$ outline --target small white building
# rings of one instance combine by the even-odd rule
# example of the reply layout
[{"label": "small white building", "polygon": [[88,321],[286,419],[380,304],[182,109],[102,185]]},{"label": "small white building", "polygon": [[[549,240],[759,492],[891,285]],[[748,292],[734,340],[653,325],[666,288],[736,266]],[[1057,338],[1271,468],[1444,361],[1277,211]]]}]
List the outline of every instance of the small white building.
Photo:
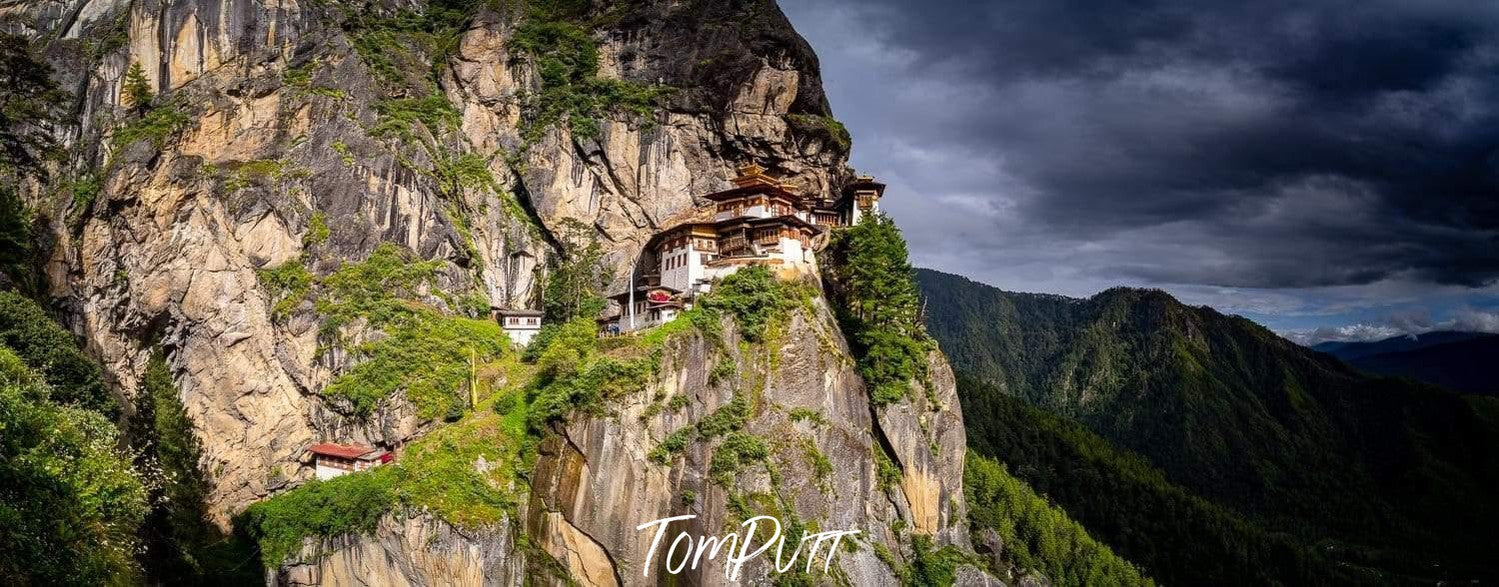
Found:
[{"label": "small white building", "polygon": [[511,309],[492,307],[492,317],[496,320],[512,342],[521,346],[527,346],[542,327],[543,312],[538,310],[518,309]]},{"label": "small white building", "polygon": [[368,447],[330,443],[320,443],[309,447],[303,456],[302,462],[314,464],[316,477],[322,481],[354,472],[364,471],[393,461],[393,455],[387,451]]}]

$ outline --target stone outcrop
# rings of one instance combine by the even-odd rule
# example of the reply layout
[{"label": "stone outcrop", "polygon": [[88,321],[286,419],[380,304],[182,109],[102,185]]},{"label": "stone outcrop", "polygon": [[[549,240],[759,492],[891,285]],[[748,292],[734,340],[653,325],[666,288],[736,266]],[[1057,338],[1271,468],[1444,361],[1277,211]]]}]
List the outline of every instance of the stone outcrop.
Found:
[{"label": "stone outcrop", "polygon": [[[857,551],[839,553],[835,560],[842,576],[855,585],[896,584],[892,570],[877,558],[874,544],[899,555],[912,534],[930,535],[938,545],[952,544],[968,550],[965,507],[961,491],[964,440],[953,380],[944,360],[934,354],[933,405],[926,398],[873,412],[844,339],[826,306],[818,298],[812,311],[795,313],[784,334],[761,352],[745,352],[731,329],[725,345],[739,375],[731,380],[710,382],[717,352],[702,337],[666,351],[657,387],[629,398],[608,417],[573,420],[545,446],[535,474],[527,531],[547,533],[560,519],[604,548],[618,575],[628,584],[652,584],[665,578],[663,546],[645,566],[654,533],[635,529],[656,519],[691,514],[697,518],[671,527],[666,537],[712,535],[739,526],[730,504],[733,499],[748,499],[760,512],[796,518],[809,528],[859,530]],[[711,442],[694,442],[667,467],[650,461],[647,455],[670,433],[689,428],[731,402],[737,392],[759,407],[744,432],[767,442],[772,452],[765,470],[747,465],[726,485],[710,480]],[[696,570],[677,574],[694,584],[724,584],[722,556]],[[892,447],[903,480],[882,486],[873,453],[888,450]],[[652,397],[687,397],[683,411],[651,415]],[[745,580],[757,583],[772,579],[766,556],[744,569]],[[555,558],[571,562],[567,549],[542,543]],[[574,567],[575,576],[589,569]]]},{"label": "stone outcrop", "polygon": [[431,585],[519,585],[523,575],[521,559],[515,555],[515,542],[506,525],[501,525],[493,532],[481,535],[463,535],[447,524],[427,516],[416,516],[403,520],[385,518],[373,534],[365,536],[346,536],[309,545],[300,558],[268,573],[267,584],[297,586],[320,585],[334,586],[411,587]]},{"label": "stone outcrop", "polygon": [[[726,189],[738,165],[754,161],[811,192],[829,192],[848,178],[846,138],[830,130],[815,57],[771,1],[610,3],[590,17],[601,77],[669,87],[660,108],[648,117],[608,111],[593,136],[577,136],[563,123],[525,140],[523,103],[542,83],[529,57],[515,48],[518,14],[480,7],[439,61],[430,85],[457,113],[450,129],[416,128],[414,140],[378,135],[394,92],[360,53],[339,3],[260,0],[47,0],[0,7],[2,26],[35,36],[76,100],[77,127],[65,130],[73,158],[58,174],[99,185],[95,199],[30,195],[47,226],[49,291],[125,396],[134,390],[153,346],[162,345],[206,454],[212,515],[223,525],[244,506],[311,475],[296,459],[315,440],[397,444],[433,427],[398,397],[363,419],[317,393],[351,365],[341,351],[324,346],[311,303],[279,315],[259,273],[294,261],[323,276],[390,241],[443,265],[439,286],[451,292],[478,291],[495,306],[535,306],[564,221],[579,220],[601,238],[618,289],[644,240],[698,195]],[[860,529],[860,548],[839,555],[840,576],[856,586],[895,583],[872,544],[905,558],[913,531],[967,550],[962,493],[963,432],[950,368],[934,353],[931,384],[900,404],[873,410],[838,327],[820,300],[812,313],[798,313],[780,342],[774,369],[728,344],[740,374],[734,385],[708,382],[713,350],[700,338],[669,353],[657,389],[615,407],[613,416],[575,420],[545,445],[520,521],[531,542],[586,585],[655,583],[663,571],[644,566],[649,536],[634,527],[646,521],[689,512],[700,516],[683,529],[710,534],[727,524],[731,489],[709,482],[709,450],[698,442],[666,466],[646,458],[664,437],[748,392],[765,403],[747,432],[775,441],[776,480],[762,470],[742,471],[732,487],[743,495],[780,495],[795,517],[824,529]],[[375,534],[310,542],[302,557],[267,578],[290,584],[518,584],[528,555],[506,526],[487,536],[468,536],[424,514],[389,517]],[[161,104],[183,115],[178,128],[128,143],[115,140],[128,117],[119,89],[131,63],[140,63]],[[450,182],[434,169],[464,155],[477,156],[491,182]],[[682,412],[644,415],[655,393],[689,397]],[[875,454],[884,454],[903,473],[895,484],[881,484]],[[718,562],[693,574],[693,583],[716,584],[724,569]],[[744,571],[756,583],[769,576],[762,561]],[[793,408],[822,414],[818,423],[791,418]],[[395,10],[377,0],[358,10]]]}]

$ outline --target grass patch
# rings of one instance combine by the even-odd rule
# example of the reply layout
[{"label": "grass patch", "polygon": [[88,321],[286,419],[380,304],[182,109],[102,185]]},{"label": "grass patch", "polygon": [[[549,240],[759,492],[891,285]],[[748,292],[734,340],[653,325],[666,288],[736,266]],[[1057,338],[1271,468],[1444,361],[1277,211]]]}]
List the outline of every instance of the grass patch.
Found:
[{"label": "grass patch", "polygon": [[314,279],[302,259],[298,258],[272,268],[258,269],[257,274],[272,300],[272,318],[285,318],[303,302],[311,291]]},{"label": "grass patch", "polygon": [[153,108],[142,115],[130,120],[123,126],[115,130],[111,136],[111,143],[116,151],[142,140],[149,140],[155,148],[160,149],[164,147],[167,141],[190,126],[192,122],[190,116],[174,103],[167,103]]}]

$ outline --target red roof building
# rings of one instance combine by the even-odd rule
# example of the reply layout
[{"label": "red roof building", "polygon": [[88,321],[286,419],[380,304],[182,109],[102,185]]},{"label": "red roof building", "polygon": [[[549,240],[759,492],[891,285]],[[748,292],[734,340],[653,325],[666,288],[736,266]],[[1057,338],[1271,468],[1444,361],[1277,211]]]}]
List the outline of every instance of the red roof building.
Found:
[{"label": "red roof building", "polygon": [[393,461],[395,457],[389,452],[378,448],[332,443],[319,443],[308,448],[304,454],[303,462],[311,461],[315,465],[316,476],[320,479],[328,479],[349,473],[367,470]]}]

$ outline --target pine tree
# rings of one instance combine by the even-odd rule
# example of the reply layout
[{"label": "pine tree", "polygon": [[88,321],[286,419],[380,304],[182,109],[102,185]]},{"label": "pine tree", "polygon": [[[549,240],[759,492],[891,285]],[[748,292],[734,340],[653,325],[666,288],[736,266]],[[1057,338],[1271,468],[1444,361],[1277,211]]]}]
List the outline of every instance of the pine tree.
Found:
[{"label": "pine tree", "polygon": [[64,120],[67,93],[58,88],[52,77],[52,68],[35,56],[28,39],[18,35],[0,33],[0,183],[16,184],[18,176],[47,180],[47,162],[61,158],[62,150],[52,130]]},{"label": "pine tree", "polygon": [[242,564],[249,555],[246,545],[222,533],[209,522],[206,505],[209,488],[207,472],[203,468],[203,449],[193,430],[192,421],[180,399],[162,350],[158,347],[151,356],[136,396],[136,410],[129,423],[129,441],[134,454],[136,469],[154,478],[149,488],[150,508],[140,530],[143,567],[152,582],[162,584],[197,584],[212,580],[227,580],[236,584],[253,579],[255,566]]},{"label": "pine tree", "polygon": [[144,71],[139,62],[133,62],[126,74],[122,91],[122,102],[132,110],[138,113],[143,113],[150,108],[154,96],[149,81],[145,76]]},{"label": "pine tree", "polygon": [[588,225],[573,219],[568,219],[564,224],[561,237],[563,247],[558,264],[549,277],[545,290],[544,308],[546,321],[553,324],[561,324],[578,317],[594,318],[604,309],[605,303],[599,293],[604,276],[601,245]]},{"label": "pine tree", "polygon": [[827,249],[824,271],[829,292],[859,360],[859,371],[871,389],[872,401],[878,405],[894,402],[906,397],[912,379],[925,377],[929,342],[920,321],[920,301],[908,255],[906,243],[892,220],[877,214],[866,217],[857,225],[837,232]]}]

